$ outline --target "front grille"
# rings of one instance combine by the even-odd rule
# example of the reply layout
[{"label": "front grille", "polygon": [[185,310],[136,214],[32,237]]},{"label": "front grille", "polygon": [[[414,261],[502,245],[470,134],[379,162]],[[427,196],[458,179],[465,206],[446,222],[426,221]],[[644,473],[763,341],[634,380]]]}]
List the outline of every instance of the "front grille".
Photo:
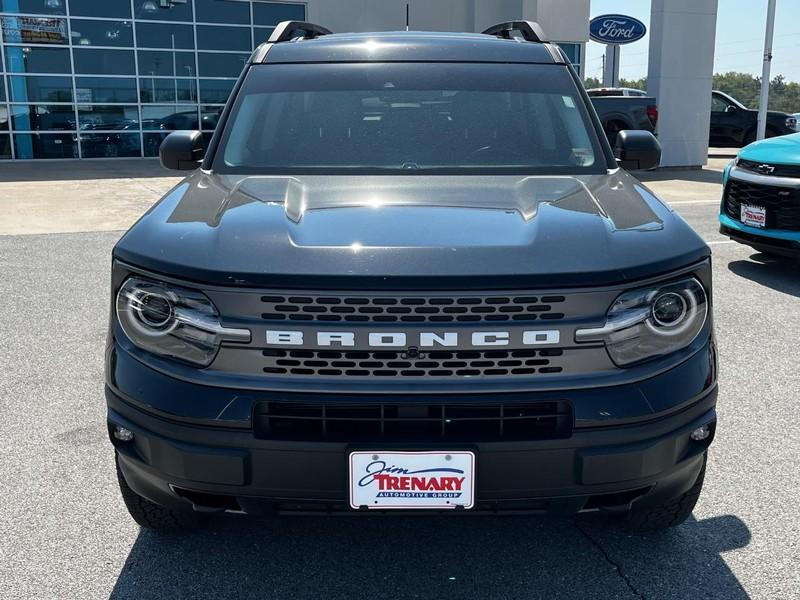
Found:
[{"label": "front grille", "polygon": [[261,297],[262,305],[262,318],[268,321],[291,321],[405,323],[425,323],[518,321],[557,320],[565,318],[558,306],[566,301],[566,297],[557,295],[532,296],[528,295],[466,296],[453,297],[441,296],[417,296],[399,297],[359,295],[342,296],[336,295],[323,296],[277,295],[266,295]]},{"label": "front grille", "polygon": [[295,350],[267,349],[262,351],[265,360],[264,373],[278,375],[314,375],[334,377],[397,377],[402,378],[425,377],[459,377],[549,374],[560,373],[564,369],[556,362],[565,352],[561,349],[541,349],[466,351],[433,351],[421,353],[382,351]]},{"label": "front grille", "polygon": [[795,188],[751,184],[732,179],[728,183],[724,192],[726,214],[733,219],[740,221],[741,217],[741,205],[744,204],[766,208],[766,228],[794,231],[800,231],[800,190]]},{"label": "front grille", "polygon": [[501,403],[476,402],[459,404],[402,402],[388,403],[338,403],[260,402],[255,405],[253,422],[255,436],[259,439],[345,441],[350,442],[391,440],[436,442],[441,441],[479,442],[497,440],[534,440],[564,438],[571,435],[573,416],[571,404],[565,400],[525,401]]},{"label": "front grille", "polygon": [[759,168],[763,163],[739,159],[737,163],[737,167],[753,172],[773,176],[796,178],[800,178],[800,166],[796,165],[766,164],[767,166],[772,167],[773,171],[769,173],[763,173]]}]

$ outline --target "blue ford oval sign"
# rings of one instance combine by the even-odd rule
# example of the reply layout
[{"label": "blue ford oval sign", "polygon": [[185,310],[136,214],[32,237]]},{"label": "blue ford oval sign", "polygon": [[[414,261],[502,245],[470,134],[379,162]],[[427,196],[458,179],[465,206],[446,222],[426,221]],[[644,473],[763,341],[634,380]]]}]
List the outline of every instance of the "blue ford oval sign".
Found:
[{"label": "blue ford oval sign", "polygon": [[614,14],[609,14],[596,17],[590,21],[590,38],[595,41],[607,44],[625,44],[634,42],[640,40],[646,33],[646,26],[639,20],[629,16]]}]

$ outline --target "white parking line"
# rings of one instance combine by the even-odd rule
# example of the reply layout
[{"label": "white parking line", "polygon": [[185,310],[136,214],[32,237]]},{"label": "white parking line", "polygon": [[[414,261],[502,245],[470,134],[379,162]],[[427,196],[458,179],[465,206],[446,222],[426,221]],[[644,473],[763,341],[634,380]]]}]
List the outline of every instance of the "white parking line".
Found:
[{"label": "white parking line", "polygon": [[736,241],[732,240],[715,240],[713,241],[706,241],[707,246],[708,245],[715,245],[728,244],[732,244],[737,243]]}]

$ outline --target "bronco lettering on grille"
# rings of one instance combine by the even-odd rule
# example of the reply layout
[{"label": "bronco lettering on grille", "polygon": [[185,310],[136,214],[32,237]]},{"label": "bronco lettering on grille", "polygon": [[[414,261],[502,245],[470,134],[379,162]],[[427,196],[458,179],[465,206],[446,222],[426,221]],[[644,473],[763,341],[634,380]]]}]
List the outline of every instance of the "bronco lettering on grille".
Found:
[{"label": "bronco lettering on grille", "polygon": [[[404,348],[410,345],[423,348],[442,347],[457,347],[460,340],[468,340],[467,344],[476,347],[509,346],[511,335],[509,331],[438,332],[379,332],[321,331],[306,336],[303,331],[293,330],[266,330],[266,344],[274,346],[302,346],[307,344],[319,347],[354,347],[362,345],[374,348]],[[521,345],[528,346],[553,345],[560,342],[560,330],[524,330],[521,337]]]}]

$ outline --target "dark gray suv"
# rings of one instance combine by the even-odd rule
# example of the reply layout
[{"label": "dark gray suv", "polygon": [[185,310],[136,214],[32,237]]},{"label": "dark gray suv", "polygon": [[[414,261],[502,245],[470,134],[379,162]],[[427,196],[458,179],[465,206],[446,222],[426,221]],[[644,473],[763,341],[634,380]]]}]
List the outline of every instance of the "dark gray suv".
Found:
[{"label": "dark gray suv", "polygon": [[622,168],[654,168],[661,157],[657,140],[647,131],[621,131],[612,152],[578,78],[558,46],[548,43],[535,22],[503,23],[478,34],[400,32],[334,35],[318,25],[286,21],[252,54],[206,148],[200,131],[174,131],[159,148],[164,166],[193,171],[125,234],[113,250],[112,305],[107,351],[108,426],[125,503],[139,525],[155,528],[189,526],[206,513],[465,511],[577,513],[594,509],[614,513],[636,528],[660,528],[683,522],[698,499],[716,423],[717,363],[712,327],[710,250],[685,222]]}]

